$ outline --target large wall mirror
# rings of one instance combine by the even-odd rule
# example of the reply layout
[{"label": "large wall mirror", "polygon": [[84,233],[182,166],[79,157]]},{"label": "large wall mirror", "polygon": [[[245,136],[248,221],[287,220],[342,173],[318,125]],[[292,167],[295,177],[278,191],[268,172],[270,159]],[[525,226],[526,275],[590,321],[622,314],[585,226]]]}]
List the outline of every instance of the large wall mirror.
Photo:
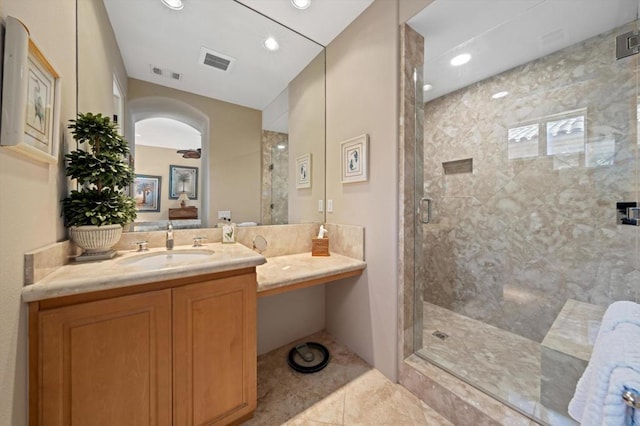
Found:
[{"label": "large wall mirror", "polygon": [[[280,224],[324,221],[324,213],[317,208],[325,193],[325,61],[323,47],[234,0],[189,0],[181,10],[172,10],[160,0],[78,0],[78,111],[100,113],[116,117],[130,145],[137,178],[132,190],[139,207],[138,218],[130,230],[148,230],[165,226],[170,218],[176,227],[215,226],[226,217],[239,224]],[[277,49],[268,49],[275,40]]]}]

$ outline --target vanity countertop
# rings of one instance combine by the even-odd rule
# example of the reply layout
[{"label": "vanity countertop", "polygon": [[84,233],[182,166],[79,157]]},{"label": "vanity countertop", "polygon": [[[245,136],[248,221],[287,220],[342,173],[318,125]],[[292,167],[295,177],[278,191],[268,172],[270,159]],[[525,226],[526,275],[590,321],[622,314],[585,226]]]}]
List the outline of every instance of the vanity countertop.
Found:
[{"label": "vanity countertop", "polygon": [[[213,243],[204,245],[200,250],[213,250],[210,259],[185,262],[170,267],[152,268],[128,263],[130,260],[167,252],[165,248],[152,248],[145,252],[129,251],[120,251],[115,258],[101,261],[69,264],[61,267],[38,282],[24,287],[22,291],[22,301],[29,302],[155,282],[251,267],[256,266],[259,297],[267,296],[358,275],[367,267],[365,261],[333,253],[329,256],[312,256],[310,252],[266,258],[241,244],[231,244]],[[188,246],[177,246],[171,253],[198,250]]]},{"label": "vanity countertop", "polygon": [[333,253],[329,256],[312,256],[310,252],[268,258],[266,263],[257,267],[258,296],[261,297],[319,284],[361,274],[366,267],[366,262],[361,260]]},{"label": "vanity countertop", "polygon": [[[189,262],[183,262],[171,267],[157,268],[142,267],[126,263],[134,257],[152,255],[156,253],[167,252],[165,248],[152,248],[145,252],[127,251],[119,252],[115,258],[101,261],[69,264],[61,267],[41,280],[33,284],[25,286],[22,291],[22,300],[28,302],[58,297],[111,289],[172,279],[190,277],[204,274],[221,272],[261,265],[266,262],[266,258],[241,244],[232,244],[213,243],[204,245],[201,250],[211,250],[215,252],[205,261],[200,260]],[[179,246],[174,248],[173,253],[186,250],[193,250],[192,246]]]}]

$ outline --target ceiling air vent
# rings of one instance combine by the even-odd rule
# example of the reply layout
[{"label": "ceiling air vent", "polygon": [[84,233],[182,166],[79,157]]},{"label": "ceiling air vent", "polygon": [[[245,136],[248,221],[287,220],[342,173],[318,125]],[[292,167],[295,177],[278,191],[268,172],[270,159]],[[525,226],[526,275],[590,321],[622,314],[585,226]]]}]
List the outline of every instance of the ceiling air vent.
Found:
[{"label": "ceiling air vent", "polygon": [[211,67],[221,71],[228,72],[232,66],[235,61],[235,59],[229,56],[220,53],[210,49],[202,47],[200,52],[199,63],[203,65]]}]

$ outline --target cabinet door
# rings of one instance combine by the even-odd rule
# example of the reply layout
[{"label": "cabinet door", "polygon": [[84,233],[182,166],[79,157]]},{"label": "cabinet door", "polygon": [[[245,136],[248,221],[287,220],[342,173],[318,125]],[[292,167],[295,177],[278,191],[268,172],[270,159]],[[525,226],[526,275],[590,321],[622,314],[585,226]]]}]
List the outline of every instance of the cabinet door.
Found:
[{"label": "cabinet door", "polygon": [[174,337],[174,425],[227,424],[251,414],[256,408],[256,283],[255,273],[200,283],[174,289],[173,295]]},{"label": "cabinet door", "polygon": [[171,425],[171,290],[162,290],[52,309],[39,313],[40,356],[39,361],[41,370],[39,425]]}]

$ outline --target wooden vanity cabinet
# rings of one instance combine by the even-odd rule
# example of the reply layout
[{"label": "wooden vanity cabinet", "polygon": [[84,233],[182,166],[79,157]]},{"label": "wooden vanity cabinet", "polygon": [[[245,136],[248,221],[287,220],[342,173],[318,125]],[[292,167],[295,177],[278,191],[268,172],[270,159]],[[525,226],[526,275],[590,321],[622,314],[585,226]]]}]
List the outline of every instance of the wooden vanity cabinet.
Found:
[{"label": "wooden vanity cabinet", "polygon": [[227,425],[251,417],[256,405],[256,281],[255,268],[247,268],[240,274],[224,273],[64,297],[30,303],[30,425]]},{"label": "wooden vanity cabinet", "polygon": [[252,414],[256,407],[257,399],[257,337],[256,332],[257,314],[256,279],[254,274],[251,280],[243,276],[224,278],[224,285],[220,285],[220,280],[213,280],[174,289],[173,294],[173,391],[173,413],[174,425],[199,425],[228,424]]}]

